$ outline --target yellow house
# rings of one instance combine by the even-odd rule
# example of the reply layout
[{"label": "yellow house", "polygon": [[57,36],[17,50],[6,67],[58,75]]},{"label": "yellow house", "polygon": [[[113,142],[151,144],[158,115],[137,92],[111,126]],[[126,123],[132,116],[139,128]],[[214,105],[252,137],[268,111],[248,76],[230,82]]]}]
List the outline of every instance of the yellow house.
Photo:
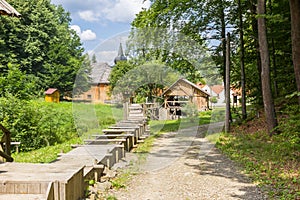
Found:
[{"label": "yellow house", "polygon": [[52,102],[59,103],[60,96],[59,91],[55,88],[49,88],[45,93],[45,101],[48,102]]}]

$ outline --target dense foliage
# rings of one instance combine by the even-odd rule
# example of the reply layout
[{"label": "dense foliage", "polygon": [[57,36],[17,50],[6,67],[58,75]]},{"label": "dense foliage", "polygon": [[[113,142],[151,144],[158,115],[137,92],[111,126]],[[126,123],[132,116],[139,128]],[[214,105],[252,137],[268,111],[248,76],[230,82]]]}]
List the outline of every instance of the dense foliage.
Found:
[{"label": "dense foliage", "polygon": [[[15,18],[6,16],[0,16],[0,78],[9,80],[5,81],[1,81],[1,89],[5,91],[21,97],[27,97],[41,92],[50,87],[58,88],[62,93],[73,90],[72,89],[77,72],[84,63],[85,56],[82,55],[83,49],[79,38],[73,30],[68,27],[71,21],[70,14],[64,10],[61,6],[56,6],[51,4],[50,0],[27,0],[23,1],[11,0],[7,1],[23,15],[19,18]],[[25,77],[29,77],[16,82],[16,89],[12,89],[14,86],[14,80],[19,77]],[[0,95],[3,96],[6,94],[1,92]],[[21,86],[22,81],[23,87]]]},{"label": "dense foliage", "polygon": [[[10,96],[9,99],[0,98],[0,111],[1,113],[0,118],[7,129],[12,132],[12,140],[21,142],[21,152],[12,154],[16,162],[43,162],[51,162],[57,158],[58,153],[70,151],[72,144],[81,144],[83,140],[93,134],[98,134],[103,129],[113,124],[122,117],[122,109],[116,109],[110,105],[98,104],[95,105],[82,103],[75,105],[69,102],[60,103],[58,104],[48,103],[41,101],[24,101]],[[94,112],[95,116],[90,116],[91,112]],[[80,114],[80,120],[78,120],[78,114]],[[76,107],[74,112],[74,106]],[[23,106],[24,110],[21,109]]]},{"label": "dense foliage", "polygon": [[154,61],[148,62],[144,64],[138,65],[133,62],[127,62],[121,61],[114,66],[110,75],[111,94],[116,96],[119,94],[126,98],[134,96],[135,97],[134,102],[151,102],[155,98],[160,95],[163,88],[168,87],[176,81],[179,77],[178,73],[174,72],[170,67],[167,67],[162,63],[158,61]]},{"label": "dense foliage", "polygon": [[0,98],[0,121],[11,133],[12,141],[16,141],[21,142],[20,149],[26,151],[42,147],[64,142],[73,137],[77,137],[71,108],[71,104],[60,103],[60,104],[47,103],[42,101],[31,101],[21,100],[9,95],[5,98]]},{"label": "dense foliage", "polygon": [[[128,47],[137,55],[144,57],[161,57],[163,61],[172,65],[176,65],[179,70],[189,72],[189,66],[186,59],[182,59],[181,55],[173,55],[162,46],[162,44],[168,43],[169,39],[160,34],[161,40],[156,37],[151,37],[151,28],[156,30],[161,29],[175,32],[192,39],[197,45],[210,52],[214,62],[214,66],[208,66],[218,68],[221,75],[224,75],[225,59],[225,33],[229,31],[232,35],[232,69],[231,73],[232,79],[232,84],[238,87],[241,87],[241,70],[240,66],[241,58],[241,48],[240,44],[242,39],[244,44],[243,56],[245,68],[245,89],[247,92],[248,101],[256,102],[258,105],[262,105],[261,81],[260,77],[261,71],[261,67],[258,42],[258,29],[256,7],[256,0],[249,1],[241,0],[239,6],[238,1],[218,0],[207,1],[205,0],[196,1],[190,0],[177,0],[171,1],[164,0],[160,1],[152,1],[151,7],[140,12],[132,23],[133,27],[133,35],[146,28],[148,31],[142,31],[143,33],[140,40],[135,40],[133,47]],[[271,80],[274,97],[290,94],[297,90],[295,80],[295,76],[292,61],[290,10],[288,1],[280,0],[278,1],[267,1],[266,8],[267,30],[270,55]],[[203,76],[203,70],[198,70],[192,69],[192,71],[197,72],[199,77]],[[200,81],[192,76],[186,76],[192,81]],[[239,14],[240,12],[243,23],[239,23]],[[243,30],[243,38],[240,38],[239,31]]]}]

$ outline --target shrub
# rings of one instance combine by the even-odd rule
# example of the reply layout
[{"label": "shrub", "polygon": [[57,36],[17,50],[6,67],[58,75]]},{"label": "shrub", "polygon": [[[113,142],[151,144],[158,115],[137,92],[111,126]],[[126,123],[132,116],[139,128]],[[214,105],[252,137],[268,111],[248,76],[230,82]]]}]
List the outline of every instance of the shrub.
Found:
[{"label": "shrub", "polygon": [[76,134],[74,123],[71,110],[71,106],[62,106],[44,102],[21,100],[11,95],[7,95],[7,98],[0,98],[0,121],[11,133],[12,141],[21,141],[20,150],[27,151],[63,142],[68,140]]},{"label": "shrub", "polygon": [[195,121],[198,119],[198,113],[199,113],[196,105],[192,103],[188,102],[190,103],[188,103],[184,106],[182,108],[182,114],[186,116],[190,119],[190,121],[194,122]]}]

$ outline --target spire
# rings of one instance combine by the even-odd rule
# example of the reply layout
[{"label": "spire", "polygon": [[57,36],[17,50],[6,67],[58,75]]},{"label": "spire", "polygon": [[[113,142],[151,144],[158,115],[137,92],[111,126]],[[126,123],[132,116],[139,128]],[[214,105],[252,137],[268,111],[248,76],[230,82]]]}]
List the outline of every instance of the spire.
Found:
[{"label": "spire", "polygon": [[122,45],[120,42],[120,44],[117,57],[114,59],[114,63],[117,64],[118,61],[127,61],[127,59],[124,54],[123,51]]}]

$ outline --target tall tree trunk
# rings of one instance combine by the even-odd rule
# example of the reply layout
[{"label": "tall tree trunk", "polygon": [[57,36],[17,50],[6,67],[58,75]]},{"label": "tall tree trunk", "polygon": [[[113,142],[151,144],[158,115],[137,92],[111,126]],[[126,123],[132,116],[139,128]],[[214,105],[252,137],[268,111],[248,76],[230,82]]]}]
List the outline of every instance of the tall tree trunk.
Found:
[{"label": "tall tree trunk", "polygon": [[225,16],[223,4],[222,3],[221,14],[220,12],[221,26],[221,31],[222,45],[223,67],[224,86],[226,86],[225,73],[226,75],[226,27]]},{"label": "tall tree trunk", "polygon": [[230,130],[230,123],[231,119],[230,114],[230,33],[227,34],[226,47],[226,63],[225,78],[226,82],[225,89],[226,107],[225,118],[225,132],[227,132],[227,134]]},{"label": "tall tree trunk", "polygon": [[[292,48],[293,62],[295,75],[297,87],[297,91],[300,92],[300,1],[298,0],[290,0],[289,3],[290,3],[291,23],[292,43]],[[300,96],[298,96],[298,102],[300,106]]]},{"label": "tall tree trunk", "polygon": [[258,36],[258,23],[256,18],[257,14],[257,11],[256,0],[250,0],[251,6],[250,4],[250,8],[253,18],[252,17],[252,22],[251,24],[254,35],[256,51],[257,57],[256,55],[257,61],[256,59],[257,64],[257,68],[259,76],[258,77],[259,82],[258,85],[258,103],[261,104],[262,104],[262,101],[260,100],[262,96],[262,92],[261,94],[262,88],[261,72],[262,70],[261,61],[259,45]]},{"label": "tall tree trunk", "polygon": [[243,25],[242,11],[241,4],[241,0],[238,0],[239,18],[239,25],[240,43],[240,56],[241,74],[241,79],[242,97],[242,118],[245,119],[247,118],[246,105],[246,96],[245,81],[245,77],[244,60],[244,41],[243,34],[244,36]]},{"label": "tall tree trunk", "polygon": [[277,121],[276,116],[273,99],[272,96],[270,78],[270,61],[268,45],[267,38],[266,23],[265,16],[262,16],[266,14],[265,10],[265,6],[266,4],[265,0],[258,0],[258,4],[257,8],[258,14],[258,34],[260,50],[262,71],[261,75],[262,83],[262,89],[264,108],[266,119],[268,131],[268,132],[271,137],[274,133],[274,129],[277,125]]},{"label": "tall tree trunk", "polygon": [[[276,52],[275,46],[275,42],[273,37],[272,36],[271,43],[272,49],[271,54],[272,62],[273,74],[273,78],[274,96],[275,98],[278,97],[278,92],[277,75],[277,70],[276,57],[275,50]],[[269,0],[270,13],[273,13],[272,0]],[[274,34],[274,32],[272,27],[270,27],[270,31],[273,36]]]}]

